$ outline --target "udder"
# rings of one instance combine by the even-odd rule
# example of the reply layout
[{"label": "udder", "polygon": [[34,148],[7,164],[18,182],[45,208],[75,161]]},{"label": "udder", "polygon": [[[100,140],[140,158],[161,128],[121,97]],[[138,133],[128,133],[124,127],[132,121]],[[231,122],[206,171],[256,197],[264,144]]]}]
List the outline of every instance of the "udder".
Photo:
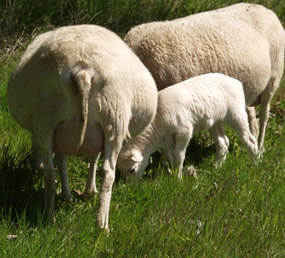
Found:
[{"label": "udder", "polygon": [[81,155],[92,156],[99,152],[103,150],[104,139],[104,135],[102,130],[100,126],[95,122],[90,122],[88,121],[83,143],[79,149],[77,149],[77,143],[78,135],[80,132],[79,127],[79,123],[75,121],[64,121],[59,124],[56,129],[54,135],[54,152],[60,152],[64,153],[68,155]]}]

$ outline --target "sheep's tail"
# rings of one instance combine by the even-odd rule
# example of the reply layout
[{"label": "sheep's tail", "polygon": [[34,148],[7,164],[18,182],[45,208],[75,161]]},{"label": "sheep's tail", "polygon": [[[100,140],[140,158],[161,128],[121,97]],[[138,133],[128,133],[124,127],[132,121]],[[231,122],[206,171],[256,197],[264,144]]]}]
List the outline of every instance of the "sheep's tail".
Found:
[{"label": "sheep's tail", "polygon": [[79,123],[78,132],[76,135],[80,138],[76,139],[75,138],[77,145],[77,150],[83,143],[87,126],[88,118],[88,104],[90,92],[92,81],[92,77],[89,72],[88,70],[81,70],[77,71],[71,75],[71,78],[76,88],[76,94],[78,94],[79,100],[79,107],[80,111],[79,116]]}]

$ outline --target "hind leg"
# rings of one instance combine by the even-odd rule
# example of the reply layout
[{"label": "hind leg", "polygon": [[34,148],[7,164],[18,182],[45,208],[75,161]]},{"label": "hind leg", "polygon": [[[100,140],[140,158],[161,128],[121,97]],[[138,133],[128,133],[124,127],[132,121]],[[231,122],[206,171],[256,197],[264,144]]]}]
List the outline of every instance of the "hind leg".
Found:
[{"label": "hind leg", "polygon": [[88,177],[86,185],[84,191],[84,196],[86,196],[90,195],[95,194],[98,192],[96,188],[96,171],[98,164],[98,163],[100,156],[100,151],[98,154],[91,158],[89,171],[88,173]]},{"label": "hind leg", "polygon": [[39,144],[40,152],[40,157],[42,161],[43,165],[43,174],[45,185],[45,194],[44,213],[44,217],[49,220],[50,220],[55,223],[54,215],[54,211],[55,189],[55,170],[53,160],[53,153],[52,149],[53,143],[53,137],[51,136],[47,136],[41,141],[35,141]]},{"label": "hind leg", "polygon": [[256,117],[256,112],[254,107],[248,107],[247,105],[246,109],[248,117],[248,121],[251,133],[257,138],[259,134],[259,128],[258,123]]},{"label": "hind leg", "polygon": [[261,97],[261,108],[259,116],[260,116],[260,128],[258,140],[258,144],[260,151],[263,151],[264,140],[265,136],[266,128],[268,122],[270,107],[270,102],[279,85],[280,81],[280,79],[275,78],[271,78],[268,84],[266,89],[262,92]]},{"label": "hind leg", "polygon": [[100,201],[98,215],[97,220],[100,228],[108,229],[109,214],[110,204],[112,192],[112,188],[115,178],[115,172],[117,160],[122,146],[123,137],[118,135],[114,140],[108,140],[107,141],[108,137],[105,138],[104,147],[104,161],[102,171],[103,175],[100,192]]},{"label": "hind leg", "polygon": [[[62,188],[61,195],[64,200],[71,200],[71,193],[69,187],[68,179],[67,174],[67,156],[62,153],[57,152],[54,156],[54,162],[57,166],[59,170],[61,179],[61,184]],[[33,134],[32,137],[32,147],[33,153],[32,157],[33,161],[33,168],[38,169],[43,173],[44,170],[42,156],[41,158],[40,148],[35,136]]]},{"label": "hind leg", "polygon": [[226,155],[228,151],[229,144],[229,140],[224,131],[223,123],[218,123],[211,128],[210,127],[210,132],[215,142],[216,148],[215,161],[214,166],[217,168],[221,166],[226,159]]},{"label": "hind leg", "polygon": [[32,147],[31,145],[32,157],[31,155],[32,161],[32,165],[34,169],[38,169],[42,171],[43,169],[43,163],[41,157],[39,145],[37,142],[36,138],[32,133],[31,135],[31,139]]},{"label": "hind leg", "polygon": [[62,191],[61,195],[64,200],[71,200],[71,192],[70,192],[68,179],[67,172],[67,157],[65,154],[57,152],[55,155],[54,160],[54,161],[57,166],[59,170],[61,179]]}]

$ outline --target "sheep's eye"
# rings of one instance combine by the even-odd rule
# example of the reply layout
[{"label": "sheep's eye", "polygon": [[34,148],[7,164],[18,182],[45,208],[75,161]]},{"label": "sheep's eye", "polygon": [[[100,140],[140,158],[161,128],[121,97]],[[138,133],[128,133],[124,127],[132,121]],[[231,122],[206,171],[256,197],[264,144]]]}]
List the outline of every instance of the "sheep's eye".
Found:
[{"label": "sheep's eye", "polygon": [[133,168],[129,170],[130,173],[134,173],[135,172],[135,168]]}]

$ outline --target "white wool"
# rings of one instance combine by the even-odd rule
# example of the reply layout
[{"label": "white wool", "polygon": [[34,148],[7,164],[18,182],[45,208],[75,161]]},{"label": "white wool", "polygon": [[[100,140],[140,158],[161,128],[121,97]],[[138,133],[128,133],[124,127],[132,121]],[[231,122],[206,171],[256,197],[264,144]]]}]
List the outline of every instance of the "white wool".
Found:
[{"label": "white wool", "polygon": [[[38,145],[40,150],[40,158],[43,163],[44,177],[46,186],[45,201],[45,213],[46,217],[52,217],[54,213],[55,172],[52,157],[54,149],[59,149],[64,153],[59,153],[57,161],[60,165],[63,183],[63,191],[66,195],[70,194],[66,173],[66,158],[64,154],[81,155],[90,154],[92,158],[92,164],[86,188],[87,193],[96,191],[94,182],[95,168],[99,154],[103,149],[105,158],[103,168],[104,175],[101,188],[98,221],[100,226],[108,229],[108,217],[112,185],[114,180],[117,157],[124,140],[141,132],[152,120],[156,111],[157,93],[155,83],[151,75],[139,59],[117,35],[107,29],[94,25],[81,25],[64,27],[40,35],[30,44],[11,78],[8,87],[8,102],[10,113],[19,124],[31,132],[34,145]],[[95,146],[89,146],[90,142],[94,142]],[[93,133],[99,138],[94,139]]]}]

